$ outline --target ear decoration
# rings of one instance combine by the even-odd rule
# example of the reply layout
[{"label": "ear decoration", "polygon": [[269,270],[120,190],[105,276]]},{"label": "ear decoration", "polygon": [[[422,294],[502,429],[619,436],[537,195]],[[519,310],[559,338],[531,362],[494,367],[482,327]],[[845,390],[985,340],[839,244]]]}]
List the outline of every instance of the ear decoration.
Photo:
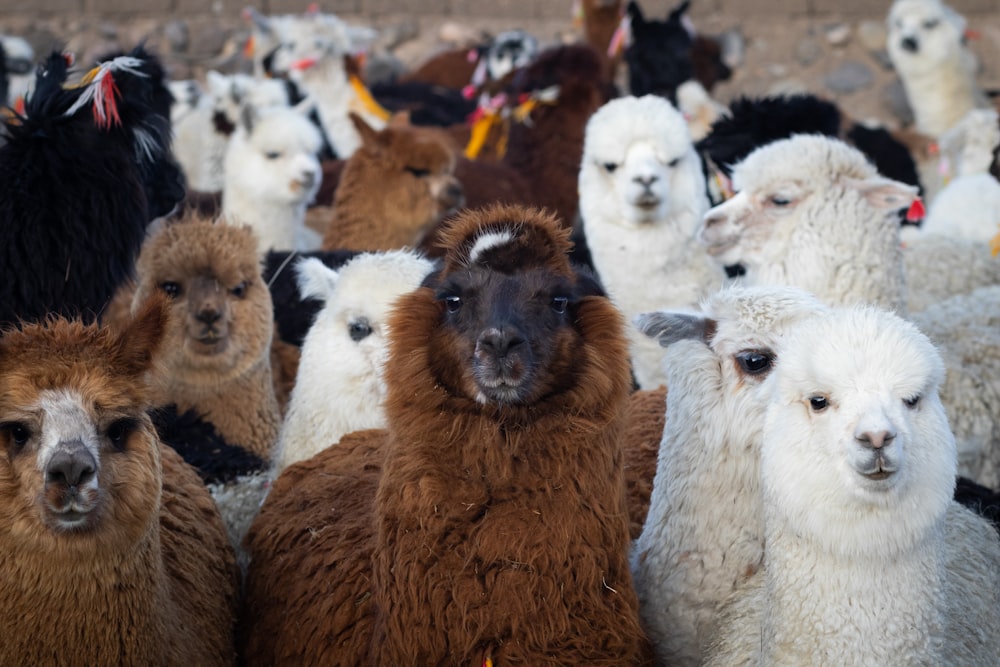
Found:
[{"label": "ear decoration", "polygon": [[144,64],[142,60],[129,56],[120,56],[110,61],[100,64],[85,75],[79,84],[87,87],[72,106],[65,112],[64,116],[71,116],[86,105],[91,103],[95,124],[102,129],[108,129],[113,125],[120,125],[121,121],[117,107],[117,98],[120,92],[114,80],[114,73],[127,72],[136,76],[147,77],[148,75],[137,69]]},{"label": "ear decoration", "polygon": [[923,220],[926,215],[926,209],[920,197],[916,197],[911,204],[906,214],[906,221],[913,224],[916,224]]},{"label": "ear decoration", "polygon": [[622,54],[631,43],[632,39],[631,30],[631,17],[627,14],[623,14],[619,23],[609,42],[607,53],[608,57],[616,57]]}]

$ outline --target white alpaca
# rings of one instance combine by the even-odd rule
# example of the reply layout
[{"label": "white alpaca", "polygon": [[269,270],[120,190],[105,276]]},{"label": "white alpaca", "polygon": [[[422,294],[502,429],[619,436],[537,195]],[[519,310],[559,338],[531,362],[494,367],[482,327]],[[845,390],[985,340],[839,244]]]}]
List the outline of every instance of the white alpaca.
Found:
[{"label": "white alpaca", "polygon": [[388,114],[376,104],[359,79],[347,75],[344,58],[356,51],[359,39],[348,25],[333,15],[307,15],[292,21],[285,21],[278,32],[281,37],[271,59],[274,74],[289,77],[303,88],[315,102],[322,129],[338,158],[347,159],[361,144],[361,139],[348,114],[352,111],[361,115],[370,126],[379,131],[385,126]]},{"label": "white alpaca", "polygon": [[732,180],[736,195],[706,213],[699,236],[720,265],[742,265],[746,273],[740,280],[747,285],[793,285],[806,289],[828,303],[870,302],[898,309],[904,304],[904,279],[899,234],[899,211],[908,207],[918,195],[915,187],[881,177],[863,154],[838,140],[817,135],[799,135],[758,148],[734,168]]},{"label": "white alpaca", "polygon": [[30,43],[22,37],[6,34],[0,34],[0,44],[3,48],[8,79],[8,96],[6,100],[0,100],[0,105],[13,106],[19,98],[26,98],[30,93],[35,80],[35,55],[34,50]]},{"label": "white alpaca", "polygon": [[857,306],[809,319],[791,332],[768,384],[771,392],[764,423],[760,468],[764,519],[765,567],[735,599],[709,665],[876,665],[882,666],[996,665],[1000,646],[1000,541],[990,523],[952,501],[956,469],[955,444],[937,391],[945,369],[935,347],[915,327],[896,316],[870,306]]},{"label": "white alpaca", "polygon": [[[1000,374],[1000,340],[987,319],[1000,310],[1000,291],[979,287],[1000,276],[997,266],[979,243],[943,239],[935,249],[933,236],[901,251],[898,235],[898,214],[916,197],[912,187],[880,178],[857,151],[832,138],[797,136],[759,148],[734,168],[734,183],[740,194],[706,214],[701,236],[723,263],[744,265],[747,273],[740,280],[749,285],[792,285],[807,289],[829,304],[875,303],[905,313],[908,291],[921,290],[919,281],[936,283],[934,292],[951,298],[974,292],[978,297],[964,301],[970,308],[958,318],[953,310],[945,320],[934,321],[935,312],[914,314],[922,327],[935,327],[935,342],[945,348],[949,371],[941,394],[958,441],[960,473],[986,485],[1000,477],[992,462],[1000,462],[1000,440],[991,435],[1000,428],[1000,388],[994,389]],[[978,325],[978,337],[971,341],[961,331]],[[908,288],[903,284],[904,259]]]},{"label": "white alpaca", "polygon": [[677,98],[677,107],[685,119],[693,141],[697,142],[706,137],[711,131],[712,125],[718,120],[730,115],[729,108],[713,99],[698,80],[692,79],[679,85],[676,92]]},{"label": "white alpaca", "polygon": [[948,183],[933,200],[927,211],[927,215],[919,229],[912,231],[904,231],[902,238],[908,245],[920,242],[923,238],[933,235],[962,239],[980,243],[984,251],[988,252],[989,242],[996,234],[1000,225],[1000,184],[992,174],[985,173],[957,177]]},{"label": "white alpaca", "polygon": [[[611,298],[629,319],[643,312],[668,307],[692,307],[722,284],[724,276],[721,268],[713,263],[694,235],[709,204],[700,159],[695,151],[684,118],[665,98],[650,95],[639,98],[626,96],[603,105],[588,121],[579,178],[580,212],[593,263]],[[665,380],[659,362],[662,352],[654,343],[633,332],[633,367],[640,387],[653,389]]]},{"label": "white alpaca", "polygon": [[984,95],[975,82],[975,59],[964,43],[965,19],[939,0],[896,0],[891,6],[887,20],[888,26],[887,47],[890,58],[902,81],[909,102],[914,112],[917,130],[937,139],[974,108],[989,106]]},{"label": "white alpaca", "polygon": [[401,250],[382,253],[364,253],[351,259],[338,270],[333,270],[315,258],[301,260],[297,266],[300,292],[303,298],[315,298],[325,302],[303,342],[299,369],[275,452],[275,474],[295,462],[309,458],[327,446],[337,443],[344,434],[357,430],[386,427],[382,404],[386,387],[381,373],[387,357],[386,320],[397,297],[416,288],[433,267],[433,262],[414,252]]},{"label": "white alpaca", "polygon": [[262,252],[272,249],[312,250],[319,248],[320,234],[305,226],[305,210],[316,194],[322,177],[318,156],[322,141],[319,131],[305,116],[306,109],[301,105],[296,108],[274,108],[259,110],[246,106],[225,153],[225,181],[223,191],[223,215],[230,220],[253,226]]},{"label": "white alpaca", "polygon": [[786,330],[800,320],[825,311],[825,307],[804,291],[788,287],[733,288],[722,290],[705,302],[701,315],[661,312],[640,316],[639,327],[666,347],[664,358],[668,386],[665,427],[659,451],[649,510],[641,535],[635,542],[631,562],[643,622],[654,645],[659,665],[700,665],[704,647],[714,635],[722,602],[760,566],[763,550],[763,529],[760,519],[758,473],[759,445],[766,400],[761,398],[762,386],[777,360]]},{"label": "white alpaca", "polygon": [[220,192],[225,184],[224,159],[229,140],[238,123],[244,108],[249,105],[258,110],[289,105],[289,94],[283,82],[273,79],[262,79],[243,74],[224,75],[210,69],[206,74],[206,91],[192,102],[191,85],[197,82],[176,82],[182,87],[177,90],[186,94],[171,110],[174,135],[174,152],[184,172],[189,189],[202,192]]}]

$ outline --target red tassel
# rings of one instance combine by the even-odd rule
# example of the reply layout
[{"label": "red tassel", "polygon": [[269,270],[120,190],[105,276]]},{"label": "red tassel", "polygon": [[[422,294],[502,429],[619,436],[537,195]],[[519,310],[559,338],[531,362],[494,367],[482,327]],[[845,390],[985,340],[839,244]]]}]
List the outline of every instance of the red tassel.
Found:
[{"label": "red tassel", "polygon": [[926,212],[924,205],[921,199],[918,197],[914,199],[906,213],[906,220],[911,223],[915,223],[924,219]]},{"label": "red tassel", "polygon": [[94,101],[94,112],[95,122],[99,128],[107,129],[114,125],[121,125],[121,120],[117,108],[117,97],[120,93],[109,70],[96,85],[101,88],[95,92]]}]

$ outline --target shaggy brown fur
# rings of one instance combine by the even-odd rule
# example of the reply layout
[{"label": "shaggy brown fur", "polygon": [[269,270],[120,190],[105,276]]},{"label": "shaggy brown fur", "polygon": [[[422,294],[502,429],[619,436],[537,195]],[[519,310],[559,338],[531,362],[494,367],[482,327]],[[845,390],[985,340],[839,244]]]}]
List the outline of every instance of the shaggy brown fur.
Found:
[{"label": "shaggy brown fur", "polygon": [[[246,542],[252,555],[247,587],[247,664],[393,665],[482,665],[487,657],[497,665],[636,665],[650,662],[649,646],[641,628],[627,560],[629,544],[621,445],[630,380],[627,347],[621,316],[590,278],[577,275],[568,263],[569,236],[554,217],[515,206],[463,212],[441,239],[448,249],[443,270],[399,302],[390,322],[390,357],[387,367],[387,435],[369,435],[361,461],[336,447],[288,469],[275,485]],[[505,371],[494,367],[483,340],[497,324],[471,325],[482,312],[508,314],[515,332]],[[485,377],[494,373],[517,386],[506,391]],[[477,237],[495,231],[498,243],[476,245]],[[455,295],[463,304],[453,312]]]},{"label": "shaggy brown fur", "polygon": [[350,115],[364,142],[346,162],[334,199],[334,214],[323,240],[323,250],[342,249],[380,251],[416,246],[430,228],[463,203],[462,187],[454,176],[455,160],[453,148],[440,131],[395,123],[377,132],[356,115]]},{"label": "shaggy brown fur", "polygon": [[631,539],[637,539],[642,531],[648,511],[657,464],[659,450],[665,424],[666,388],[662,386],[654,390],[640,390],[631,395],[627,410],[627,425],[623,441],[625,455],[624,464]]},{"label": "shaggy brown fur", "polygon": [[603,77],[605,81],[613,82],[622,57],[620,52],[611,56],[608,55],[608,48],[614,34],[621,23],[623,12],[623,0],[582,0],[584,40],[589,45],[601,56],[603,67]]},{"label": "shaggy brown fur", "polygon": [[[143,378],[164,335],[167,310],[162,302],[153,302],[121,332],[59,320],[6,332],[0,340],[0,432],[5,454],[0,459],[0,649],[0,665],[224,666],[234,664],[234,621],[237,591],[237,570],[223,525],[212,501],[197,475],[171,449],[161,446],[147,414],[149,396]],[[86,475],[75,485],[54,470],[64,444],[68,451],[93,448],[92,486]],[[83,440],[61,441],[49,457],[45,437],[61,438],[59,418],[48,419],[50,406],[62,402],[79,411],[73,429],[85,428]],[[67,527],[64,509],[71,501],[88,509],[76,525]]]},{"label": "shaggy brown fur", "polygon": [[267,461],[279,430],[280,412],[273,390],[270,357],[273,323],[271,296],[261,277],[261,266],[252,229],[195,217],[163,227],[145,242],[137,264],[137,287],[133,303],[138,305],[155,292],[165,292],[171,296],[173,317],[168,327],[158,404],[176,404],[180,413],[192,409],[212,424],[227,443],[238,445]]},{"label": "shaggy brown fur", "polygon": [[421,82],[458,90],[470,84],[477,65],[478,59],[469,60],[470,48],[450,50],[433,56],[412,71],[400,77],[400,82]]}]

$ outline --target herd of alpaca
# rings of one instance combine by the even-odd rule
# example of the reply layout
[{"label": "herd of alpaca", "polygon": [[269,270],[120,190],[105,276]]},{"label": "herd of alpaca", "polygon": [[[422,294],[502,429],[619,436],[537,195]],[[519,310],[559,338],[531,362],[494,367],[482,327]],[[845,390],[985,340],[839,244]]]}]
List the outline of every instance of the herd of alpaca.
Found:
[{"label": "herd of alpaca", "polygon": [[[168,81],[157,57],[143,48],[111,56],[81,77],[60,52],[44,59],[23,107],[0,131],[0,213],[7,233],[5,307],[0,319],[0,615],[2,664],[309,665],[995,665],[1000,649],[1000,364],[1000,263],[988,248],[1000,124],[976,84],[960,16],[938,0],[895,0],[888,14],[888,51],[915,109],[911,133],[863,126],[815,95],[715,102],[712,86],[729,75],[716,41],[693,30],[684,0],[657,21],[633,1],[581,1],[583,44],[545,45],[521,29],[431,59],[401,77],[367,88],[360,54],[374,45],[374,32],[318,11],[269,17],[247,9],[254,74],[209,73],[208,83]],[[476,116],[497,114],[488,134],[477,133]]]}]

